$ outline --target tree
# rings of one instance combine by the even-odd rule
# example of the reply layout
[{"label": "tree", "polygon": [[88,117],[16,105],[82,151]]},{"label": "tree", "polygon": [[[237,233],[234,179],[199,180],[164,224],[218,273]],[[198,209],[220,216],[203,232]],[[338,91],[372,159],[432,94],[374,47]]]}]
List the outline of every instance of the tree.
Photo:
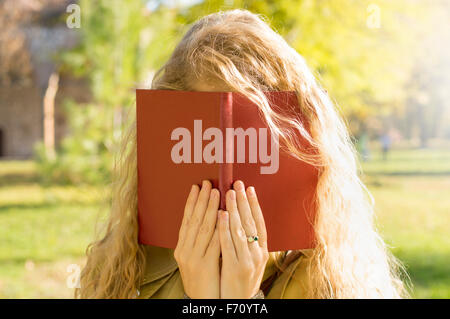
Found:
[{"label": "tree", "polygon": [[[317,77],[321,81],[347,118],[352,119],[351,128],[354,134],[358,135],[367,120],[378,114],[386,114],[401,106],[405,98],[402,87],[407,79],[414,58],[409,53],[413,48],[414,25],[421,21],[417,16],[424,13],[423,6],[405,1],[333,0],[326,1],[308,0],[280,0],[274,1],[240,0],[232,1],[214,0],[199,3],[180,15],[182,23],[189,23],[206,14],[234,8],[243,8],[265,16],[273,28],[283,36],[289,44],[303,56]],[[379,28],[375,21],[379,17]]]},{"label": "tree", "polygon": [[118,140],[127,121],[127,113],[132,110],[136,84],[145,82],[151,73],[170,53],[178,36],[174,27],[176,11],[165,7],[158,8],[157,12],[150,12],[142,0],[122,1],[112,1],[102,0],[96,1],[80,0],[81,12],[80,44],[76,49],[61,53],[57,58],[61,63],[61,71],[85,77],[89,80],[93,98],[91,103],[80,105],[70,101],[66,102],[66,114],[69,124],[70,134],[62,142],[55,157],[49,157],[40,145],[37,150],[37,157],[44,176],[52,180],[67,182],[104,182],[109,176],[112,166],[112,158],[118,144]]}]

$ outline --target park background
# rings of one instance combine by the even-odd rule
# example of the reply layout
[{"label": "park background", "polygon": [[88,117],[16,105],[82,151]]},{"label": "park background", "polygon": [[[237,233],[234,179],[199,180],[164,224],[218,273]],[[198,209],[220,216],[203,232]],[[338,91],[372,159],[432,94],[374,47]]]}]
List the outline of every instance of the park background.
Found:
[{"label": "park background", "polygon": [[[205,14],[235,8],[245,8],[262,15],[305,59],[344,115],[361,158],[361,176],[374,197],[377,226],[393,252],[404,264],[411,279],[411,293],[414,298],[450,298],[450,241],[449,237],[450,183],[450,107],[449,103],[450,57],[450,2],[437,0],[363,0],[195,1],[150,1],[138,0],[122,1],[2,0],[0,4],[0,159],[0,298],[71,298],[77,269],[83,266],[86,246],[93,240],[96,226],[104,221],[107,213],[111,170],[118,139],[127,122],[136,87],[149,85],[153,74],[164,62],[190,24]],[[382,152],[382,144],[390,147],[387,153]]]}]

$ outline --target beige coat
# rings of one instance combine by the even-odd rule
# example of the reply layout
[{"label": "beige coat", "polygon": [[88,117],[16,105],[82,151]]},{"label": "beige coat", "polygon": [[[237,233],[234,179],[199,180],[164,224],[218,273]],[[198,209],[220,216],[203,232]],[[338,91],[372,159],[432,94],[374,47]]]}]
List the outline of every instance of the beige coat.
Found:
[{"label": "beige coat", "polygon": [[[146,299],[182,299],[184,293],[183,284],[177,264],[173,256],[173,249],[169,249],[150,246],[144,246],[147,262],[143,282],[139,290],[139,298]],[[306,264],[304,258],[312,251],[308,250],[303,250],[303,255],[291,263],[274,281],[268,293],[265,297],[267,299],[300,299],[305,297],[305,289]],[[273,275],[277,270],[272,254],[266,266],[263,281]]]}]

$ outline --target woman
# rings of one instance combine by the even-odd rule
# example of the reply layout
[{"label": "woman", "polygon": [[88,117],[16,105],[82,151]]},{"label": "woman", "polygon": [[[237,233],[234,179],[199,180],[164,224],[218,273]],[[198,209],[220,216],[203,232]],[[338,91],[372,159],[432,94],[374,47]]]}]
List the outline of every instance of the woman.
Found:
[{"label": "woman", "polygon": [[[196,22],[181,40],[168,61],[156,74],[152,83],[152,89],[207,91],[235,91],[244,94],[257,104],[269,127],[292,155],[319,168],[320,174],[316,194],[317,210],[314,225],[316,236],[316,247],[310,250],[267,253],[264,222],[254,189],[242,181],[236,181],[232,190],[227,193],[227,211],[218,211],[218,191],[212,189],[209,181],[204,181],[202,187],[193,186],[188,198],[178,244],[176,250],[138,245],[136,143],[135,124],[125,138],[113,185],[111,213],[106,233],[102,239],[89,246],[87,263],[81,275],[81,288],[76,291],[76,296],[84,298],[182,298],[186,295],[191,298],[256,298],[261,289],[266,298],[396,298],[405,296],[404,286],[399,277],[399,267],[375,229],[370,195],[358,177],[356,157],[346,127],[326,93],[318,84],[300,55],[293,49],[258,16],[245,10],[233,10],[209,15]],[[263,91],[297,91],[298,101],[297,115],[302,114],[302,122],[297,116],[287,117],[270,108]],[[314,149],[313,153],[303,150],[295,137],[298,131]],[[258,243],[245,242],[246,235],[256,233],[261,237]]]}]

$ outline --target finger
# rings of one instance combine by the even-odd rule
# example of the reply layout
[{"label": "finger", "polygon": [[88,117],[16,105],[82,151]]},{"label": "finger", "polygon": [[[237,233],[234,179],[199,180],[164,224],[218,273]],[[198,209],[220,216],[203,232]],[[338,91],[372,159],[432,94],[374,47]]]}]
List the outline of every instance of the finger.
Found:
[{"label": "finger", "polygon": [[[242,181],[236,181],[234,184],[234,188],[236,192],[237,206],[242,226],[244,229],[246,236],[257,236],[257,229],[255,223],[247,197],[244,184]],[[250,250],[251,250],[258,245],[248,244]]]},{"label": "finger", "polygon": [[194,243],[196,238],[206,210],[209,200],[211,188],[212,184],[207,180],[203,180],[202,187],[200,191],[191,217],[188,221],[185,239],[184,247],[193,248]]},{"label": "finger", "polygon": [[192,215],[198,196],[200,190],[198,185],[192,185],[191,189],[186,202],[184,210],[184,213],[181,225],[179,232],[179,237],[178,242],[182,244],[185,242],[185,239],[188,222]]},{"label": "finger", "polygon": [[244,260],[249,258],[250,254],[246,235],[241,223],[236,200],[236,192],[233,190],[229,190],[226,195],[226,207],[229,214],[229,218],[230,230],[237,256],[239,260]]},{"label": "finger", "polygon": [[204,256],[206,250],[212,237],[214,232],[217,219],[220,197],[220,192],[216,189],[212,189],[210,194],[209,201],[203,221],[200,227],[194,244],[195,250],[199,252],[201,256]]},{"label": "finger", "polygon": [[219,233],[220,243],[222,258],[229,261],[233,261],[237,260],[237,257],[230,231],[229,222],[229,213],[220,209],[219,214]]},{"label": "finger", "polygon": [[221,250],[219,228],[215,226],[214,231],[211,239],[209,242],[208,246],[204,255],[215,259],[217,258],[218,259],[220,255]]},{"label": "finger", "polygon": [[260,207],[254,187],[248,187],[247,190],[247,197],[256,226],[257,232],[259,237],[258,241],[260,246],[267,249],[267,233],[264,219],[262,211]]}]

